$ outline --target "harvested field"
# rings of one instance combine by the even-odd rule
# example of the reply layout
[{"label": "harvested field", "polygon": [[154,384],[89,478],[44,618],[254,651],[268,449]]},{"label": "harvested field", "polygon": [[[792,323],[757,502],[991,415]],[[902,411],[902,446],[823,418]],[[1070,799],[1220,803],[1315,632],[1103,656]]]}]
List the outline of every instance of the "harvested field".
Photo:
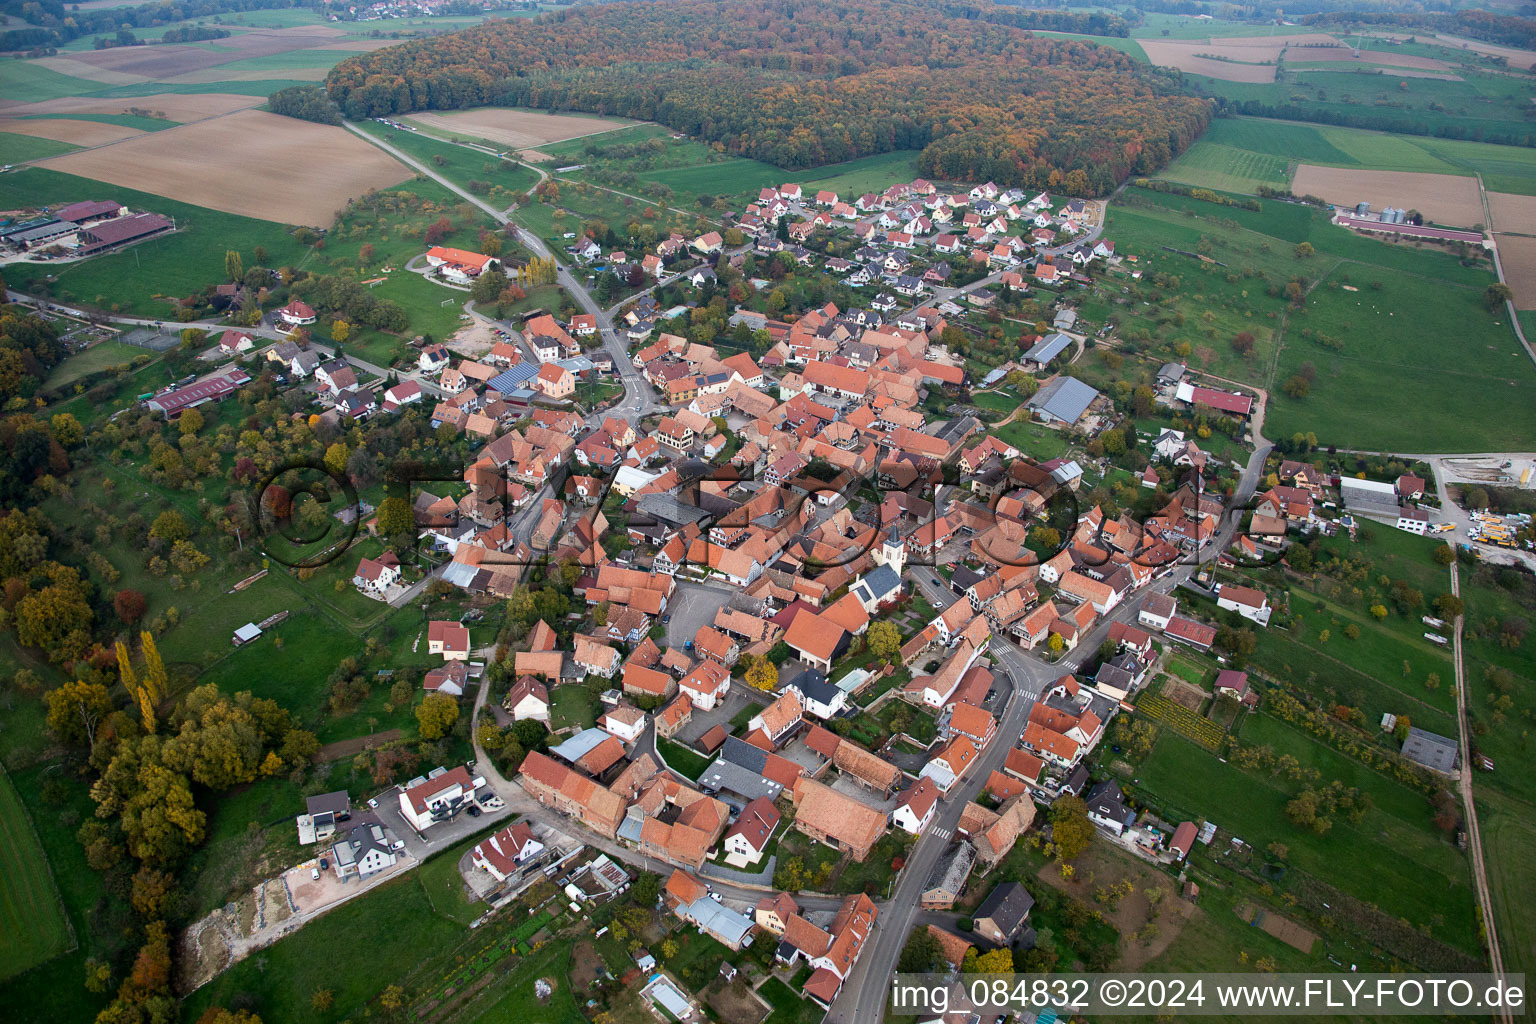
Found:
[{"label": "harvested field", "polygon": [[1513,291],[1516,309],[1536,309],[1536,237],[1500,234],[1496,236],[1501,261],[1507,282]]},{"label": "harvested field", "polygon": [[[1240,63],[1211,59],[1197,54],[1217,52],[1217,48],[1205,43],[1192,43],[1145,39],[1138,40],[1153,65],[1176,68],[1186,72],[1227,81],[1247,83],[1269,83],[1275,80],[1275,68],[1274,64]],[[1250,52],[1238,59],[1253,61],[1265,59],[1263,55]]]},{"label": "harvested field", "polygon": [[1531,51],[1512,48],[1441,34],[1434,37],[1448,46],[1464,49],[1491,56],[1501,56],[1507,59],[1510,68],[1530,69],[1536,66],[1536,54]]},{"label": "harvested field", "polygon": [[1421,172],[1384,171],[1322,167],[1310,164],[1300,164],[1290,186],[1295,193],[1317,195],[1335,205],[1352,208],[1361,201],[1368,201],[1376,211],[1389,205],[1422,212],[1426,218],[1442,225],[1469,227],[1485,220],[1476,178]]},{"label": "harvested field", "polygon": [[84,97],[72,97],[21,104],[4,108],[4,113],[9,116],[40,114],[77,114],[81,113],[124,114],[131,108],[161,112],[170,120],[184,122],[227,113],[260,105],[265,101],[260,97],[218,93],[186,94],[165,93],[138,97],[108,99]]},{"label": "harvested field", "polygon": [[226,82],[261,81],[323,81],[329,71],[330,67],[296,68],[287,68],[280,71],[262,70],[227,70],[221,67],[214,67],[190,72],[162,80],[169,85],[202,85]]},{"label": "harvested field", "polygon": [[458,112],[413,114],[407,119],[436,130],[481,138],[517,149],[608,131],[634,123],[626,120],[548,114],[536,111],[504,108],[483,108]]},{"label": "harvested field", "polygon": [[61,119],[0,119],[0,131],[55,140],[81,146],[97,146],[145,134],[142,130],[106,123]]},{"label": "harvested field", "polygon": [[1316,934],[1289,919],[1267,910],[1245,903],[1236,908],[1236,912],[1243,920],[1260,928],[1266,932],[1304,953],[1310,954],[1317,941]]},{"label": "harvested field", "polygon": [[410,176],[407,171],[376,148],[340,128],[304,122],[249,109],[223,117],[169,129],[94,150],[57,157],[44,163],[50,168],[231,213],[288,224],[327,226],[349,198],[361,195],[367,188],[393,185]]},{"label": "harvested field", "polygon": [[1449,71],[1452,67],[1444,62],[1433,58],[1378,50],[1362,50],[1356,59],[1354,49],[1345,46],[1335,47],[1292,47],[1285,52],[1286,61],[1300,62],[1323,61],[1353,62],[1364,64],[1375,64],[1435,71]]},{"label": "harvested field", "polygon": [[[124,85],[139,84],[149,80],[144,75],[124,72],[115,68],[103,67],[91,62],[65,57],[43,57],[29,62],[57,73],[106,85]],[[123,49],[149,49],[148,47],[120,48]]]},{"label": "harvested field", "polygon": [[521,159],[528,162],[545,162],[552,161],[556,158],[549,154],[536,149],[525,149],[518,151],[517,155]]},{"label": "harvested field", "polygon": [[1486,193],[1492,209],[1492,228],[1498,232],[1514,232],[1522,234],[1536,235],[1536,196],[1491,192]]}]

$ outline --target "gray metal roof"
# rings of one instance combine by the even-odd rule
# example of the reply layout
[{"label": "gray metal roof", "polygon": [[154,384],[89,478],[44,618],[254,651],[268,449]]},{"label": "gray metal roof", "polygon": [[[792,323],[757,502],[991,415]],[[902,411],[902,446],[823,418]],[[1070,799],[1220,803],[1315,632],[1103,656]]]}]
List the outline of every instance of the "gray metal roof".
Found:
[{"label": "gray metal roof", "polygon": [[1068,348],[1072,343],[1072,339],[1062,333],[1056,333],[1044,336],[1025,353],[1023,358],[1030,361],[1041,363],[1048,363]]},{"label": "gray metal roof", "polygon": [[604,730],[597,728],[587,728],[578,733],[556,746],[549,748],[550,753],[569,762],[574,763],[608,738],[609,734]]},{"label": "gray metal roof", "polygon": [[707,768],[697,781],[706,792],[728,792],[750,800],[762,797],[772,800],[776,799],[783,790],[781,785],[741,766],[719,758]]},{"label": "gray metal roof", "polygon": [[1401,752],[1404,757],[1432,770],[1449,774],[1456,772],[1459,761],[1459,749],[1456,740],[1411,726]]},{"label": "gray metal roof", "polygon": [[1099,394],[1094,388],[1075,378],[1060,376],[1040,389],[1027,403],[1027,408],[1044,412],[1056,419],[1068,424],[1075,423],[1086,411]]},{"label": "gray metal roof", "polygon": [[901,585],[900,577],[891,566],[882,564],[864,576],[854,585],[855,590],[862,588],[867,591],[871,600],[882,598],[898,589]]}]

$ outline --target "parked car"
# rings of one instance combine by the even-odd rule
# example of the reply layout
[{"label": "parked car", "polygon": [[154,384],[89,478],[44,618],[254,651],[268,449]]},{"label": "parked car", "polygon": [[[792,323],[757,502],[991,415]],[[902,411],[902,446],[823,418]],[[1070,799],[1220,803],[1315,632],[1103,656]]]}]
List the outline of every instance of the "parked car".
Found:
[{"label": "parked car", "polygon": [[479,806],[472,803],[467,808],[467,814],[471,817],[477,817],[481,815],[481,810]]},{"label": "parked car", "polygon": [[320,876],[320,872],[318,868],[311,868],[311,876],[312,880],[319,880]]}]

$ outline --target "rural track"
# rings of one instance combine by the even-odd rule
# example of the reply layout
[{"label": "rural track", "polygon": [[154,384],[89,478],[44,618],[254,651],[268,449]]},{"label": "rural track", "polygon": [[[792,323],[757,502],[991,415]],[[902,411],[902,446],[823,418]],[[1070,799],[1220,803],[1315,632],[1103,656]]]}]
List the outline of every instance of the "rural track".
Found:
[{"label": "rural track", "polygon": [[[1453,636],[1455,680],[1456,684],[1458,736],[1460,757],[1459,788],[1463,804],[1474,885],[1477,893],[1491,969],[1497,980],[1503,984],[1505,973],[1491,893],[1487,881],[1486,866],[1473,790],[1470,733],[1470,725],[1467,709],[1467,685],[1463,660],[1463,632],[1465,613],[1456,617]],[[1453,560],[1450,566],[1452,594],[1460,598],[1458,564]],[[1505,1024],[1513,1024],[1513,1016],[1506,1007],[1494,1015]],[[1455,554],[1455,543],[1446,541]]]},{"label": "rural track", "polygon": [[[1498,280],[1502,285],[1507,283],[1500,256],[1491,205],[1488,199],[1488,191],[1484,185],[1481,173],[1475,173],[1479,188],[1479,194],[1484,210],[1484,222],[1487,226],[1489,236],[1493,238],[1493,245],[1490,251]],[[1505,300],[1505,308],[1515,335],[1531,360],[1536,364],[1536,348],[1524,334],[1513,298]]]}]

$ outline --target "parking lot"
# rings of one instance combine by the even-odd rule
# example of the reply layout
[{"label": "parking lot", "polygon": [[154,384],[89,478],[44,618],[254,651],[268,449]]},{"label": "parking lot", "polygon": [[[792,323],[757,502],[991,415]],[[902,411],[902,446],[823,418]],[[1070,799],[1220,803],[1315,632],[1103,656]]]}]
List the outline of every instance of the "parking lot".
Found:
[{"label": "parking lot", "polygon": [[435,823],[419,835],[401,814],[399,801],[400,787],[396,786],[370,801],[373,811],[391,832],[405,843],[405,850],[417,859],[424,859],[434,853],[482,831],[510,815],[510,808],[487,789],[481,791],[476,806],[479,811],[478,815],[471,815],[467,804],[449,820]]}]

